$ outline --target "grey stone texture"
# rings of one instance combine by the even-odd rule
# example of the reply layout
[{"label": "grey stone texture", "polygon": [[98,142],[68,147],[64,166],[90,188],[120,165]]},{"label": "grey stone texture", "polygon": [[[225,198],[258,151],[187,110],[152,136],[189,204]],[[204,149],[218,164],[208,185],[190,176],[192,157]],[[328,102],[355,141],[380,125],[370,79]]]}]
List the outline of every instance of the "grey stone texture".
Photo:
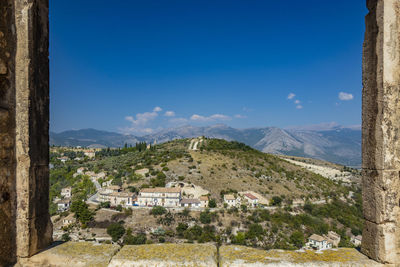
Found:
[{"label": "grey stone texture", "polygon": [[400,105],[400,37],[399,33],[400,21],[400,0],[366,0],[369,13],[366,17],[366,28],[363,52],[363,106],[362,110],[363,128],[362,150],[363,162],[363,206],[365,221],[363,236],[362,251],[370,257],[382,263],[399,264],[400,240],[399,230],[400,214]]},{"label": "grey stone texture", "polygon": [[28,257],[49,245],[52,240],[52,227],[48,211],[49,172],[48,165],[49,148],[48,144],[49,116],[49,82],[48,37],[48,0],[1,0],[0,5],[0,160],[0,267],[16,262],[17,257]]}]

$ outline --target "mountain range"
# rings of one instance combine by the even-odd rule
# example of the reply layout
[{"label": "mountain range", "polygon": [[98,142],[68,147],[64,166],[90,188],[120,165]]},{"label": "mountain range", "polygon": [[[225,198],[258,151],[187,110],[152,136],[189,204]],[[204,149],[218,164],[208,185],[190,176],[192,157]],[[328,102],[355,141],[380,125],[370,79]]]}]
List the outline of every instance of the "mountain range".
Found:
[{"label": "mountain range", "polygon": [[92,129],[70,130],[59,133],[50,132],[50,145],[65,146],[102,147],[122,147],[125,143],[130,144],[134,144],[138,142],[156,143],[162,143],[176,139],[189,138],[201,136],[223,139],[230,141],[234,140],[248,145],[263,152],[275,154],[314,158],[328,161],[344,165],[358,168],[361,164],[361,129],[357,127],[345,127],[334,125],[330,127],[325,127],[320,129],[303,127],[284,129],[273,127],[241,129],[234,128],[221,124],[203,127],[191,126],[186,126],[170,129],[166,129],[156,133],[143,136],[124,135],[119,133],[103,131]]}]

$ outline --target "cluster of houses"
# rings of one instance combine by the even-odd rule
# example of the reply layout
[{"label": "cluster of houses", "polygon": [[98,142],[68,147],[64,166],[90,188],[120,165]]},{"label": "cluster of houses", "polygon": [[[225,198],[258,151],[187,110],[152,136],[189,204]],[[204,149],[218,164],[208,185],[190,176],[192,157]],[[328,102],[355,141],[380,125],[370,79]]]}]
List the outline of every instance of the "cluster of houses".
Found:
[{"label": "cluster of houses", "polygon": [[[308,242],[306,243],[306,247],[318,250],[330,249],[334,247],[338,247],[339,244],[341,239],[340,235],[332,231],[329,231],[327,235],[320,236],[320,235],[315,234],[311,235],[308,239]],[[361,246],[362,238],[361,234],[357,236],[353,236],[350,240],[353,244],[355,247]]]},{"label": "cluster of houses", "polygon": [[255,197],[255,193],[240,193],[235,196],[234,194],[225,194],[224,197],[224,203],[225,203],[227,207],[231,208],[232,207],[239,207],[244,204],[249,207],[254,208],[260,205],[268,205],[268,204],[265,199],[260,199],[260,197],[256,196]]},{"label": "cluster of houses", "polygon": [[341,239],[340,235],[332,231],[329,231],[327,235],[320,236],[320,235],[315,234],[311,235],[308,239],[308,242],[306,243],[306,247],[312,248],[318,250],[330,249],[334,247],[338,247],[339,244]]},{"label": "cluster of houses", "polygon": [[72,190],[72,188],[70,187],[66,187],[61,190],[61,199],[59,198],[55,198],[54,201],[57,205],[57,208],[59,212],[63,212],[69,209],[71,204]]},{"label": "cluster of houses", "polygon": [[[83,152],[84,156],[89,157],[87,158],[91,159],[95,158],[96,150],[94,149],[72,149],[72,151],[79,151]],[[63,163],[67,162],[68,161],[72,159],[64,155],[63,156],[56,158],[59,160]],[[72,160],[79,161],[83,159],[84,158],[77,157]]]},{"label": "cluster of houses", "polygon": [[130,192],[125,192],[118,186],[109,186],[98,191],[98,202],[109,202],[111,206],[115,206],[119,205],[127,207],[133,206],[146,207],[159,206],[171,208],[185,207],[194,208],[203,208],[208,207],[209,200],[207,196],[202,196],[199,198],[182,198],[181,188],[177,187],[165,188],[166,187],[146,188],[143,189],[136,195]]},{"label": "cluster of houses", "polygon": [[154,188],[148,188],[142,189],[139,193],[137,197],[137,205],[142,207],[149,206],[177,207],[202,208],[208,207],[208,203],[209,201],[207,196],[202,196],[199,198],[182,198],[182,193],[180,188],[178,187],[165,188],[161,187]]},{"label": "cluster of houses", "polygon": [[134,206],[135,194],[130,192],[123,192],[120,187],[115,185],[113,187],[112,185],[98,191],[98,201],[101,202],[109,202],[111,206],[119,206],[117,205],[126,206]]}]

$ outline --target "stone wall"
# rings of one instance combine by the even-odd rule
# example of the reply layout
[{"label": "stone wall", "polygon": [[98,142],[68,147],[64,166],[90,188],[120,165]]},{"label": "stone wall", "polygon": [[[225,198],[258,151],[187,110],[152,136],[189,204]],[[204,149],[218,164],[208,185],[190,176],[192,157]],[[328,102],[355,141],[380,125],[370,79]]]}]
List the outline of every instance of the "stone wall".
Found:
[{"label": "stone wall", "polygon": [[15,169],[15,90],[15,43],[16,39],[13,6],[14,4],[12,0],[2,0],[0,3],[0,266],[6,265],[15,258],[15,220]]},{"label": "stone wall", "polygon": [[48,0],[1,0],[0,6],[0,131],[0,266],[16,261],[16,257],[29,257],[51,243],[52,229],[48,211],[49,179],[48,171],[49,158],[48,134],[49,110],[49,73],[48,50]]},{"label": "stone wall", "polygon": [[363,106],[362,110],[363,128],[362,152],[363,158],[363,204],[365,223],[363,238],[362,250],[365,254],[378,261],[385,263],[399,263],[400,241],[399,227],[400,219],[400,109],[400,37],[399,33],[400,21],[400,0],[368,0],[367,5],[370,12],[366,17],[366,28],[363,57]]},{"label": "stone wall", "polygon": [[305,267],[352,267],[356,266],[375,267],[381,267],[382,265],[371,260],[354,249],[339,249],[320,252],[312,250],[300,251],[266,250],[240,246],[222,246],[218,248],[215,244],[158,244],[120,247],[116,245],[97,244],[88,242],[68,242],[51,248],[30,258],[20,259],[16,267],[57,266],[57,267],[84,266],[111,267],[142,267],[146,266],[169,267],[251,267],[286,267],[290,266]]},{"label": "stone wall", "polygon": [[[48,199],[49,181],[48,177],[49,101],[48,20],[48,0],[0,0],[0,265],[5,265],[31,256],[51,243],[52,228],[48,212]],[[367,0],[367,5],[370,12],[366,18],[366,28],[363,59],[363,190],[365,226],[363,234],[362,252],[381,263],[400,263],[400,90],[400,0]],[[247,255],[254,254],[254,258],[276,257],[277,262],[283,261],[277,253],[249,251],[235,259],[235,255],[246,248],[219,248],[217,261],[224,265],[239,265],[245,261]],[[123,254],[127,247],[113,259],[116,265],[121,261],[135,261],[135,252],[140,249],[131,248],[132,254]],[[55,252],[57,259],[64,259],[65,253],[60,256],[56,250],[48,250],[47,253]],[[315,256],[319,262],[327,258],[305,254],[307,259]],[[46,254],[42,253],[25,262],[37,259]],[[140,247],[150,252],[156,247]],[[110,247],[110,256],[118,249]],[[290,256],[303,259],[300,253]],[[339,250],[343,255],[347,255],[347,251]],[[71,259],[79,263],[80,257]],[[211,248],[211,254],[215,256],[215,250]]]}]

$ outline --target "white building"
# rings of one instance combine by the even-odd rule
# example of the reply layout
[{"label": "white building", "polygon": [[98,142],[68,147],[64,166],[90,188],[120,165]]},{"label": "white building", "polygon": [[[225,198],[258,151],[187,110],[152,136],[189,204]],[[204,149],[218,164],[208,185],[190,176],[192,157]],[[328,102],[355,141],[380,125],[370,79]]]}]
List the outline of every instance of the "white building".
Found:
[{"label": "white building", "polygon": [[308,239],[306,246],[319,250],[329,249],[332,248],[332,243],[328,241],[328,239],[319,235],[315,234],[312,234]]},{"label": "white building", "polygon": [[180,201],[182,207],[201,208],[199,207],[201,207],[201,203],[199,199],[182,199],[181,202]]},{"label": "white building", "polygon": [[64,163],[69,160],[69,158],[65,156],[57,158],[59,160],[63,163]]},{"label": "white building", "polygon": [[121,188],[118,186],[109,186],[108,188],[102,189],[98,192],[99,198],[97,199],[101,202],[110,202],[111,207],[112,206],[116,206],[120,205],[125,206],[130,206],[134,205],[133,200],[135,196],[134,193],[128,192],[121,192]]},{"label": "white building", "polygon": [[61,200],[57,203],[58,211],[62,212],[67,210],[69,209],[71,204],[71,200],[66,198]]},{"label": "white building", "polygon": [[116,206],[120,205],[128,207],[133,205],[134,194],[133,193],[125,192],[116,192],[106,193],[103,191],[99,193],[99,200],[102,202],[110,202],[111,207],[112,206]]},{"label": "white building", "polygon": [[108,181],[103,182],[101,186],[103,187],[107,187],[111,186],[112,180],[108,180]]},{"label": "white building", "polygon": [[71,198],[72,194],[72,188],[70,187],[66,187],[67,188],[63,188],[61,191],[61,196],[64,198]]},{"label": "white building", "polygon": [[356,246],[356,247],[361,246],[362,240],[362,236],[360,235],[356,236],[353,236],[350,241]]},{"label": "white building", "polygon": [[121,192],[121,187],[117,185],[111,185],[107,187],[103,189],[102,188],[102,192],[109,193],[117,192]]},{"label": "white building", "polygon": [[225,196],[224,194],[224,203],[227,203],[228,207],[235,207],[237,204],[236,197],[235,199],[234,195],[230,194],[226,194]]},{"label": "white building", "polygon": [[256,207],[258,204],[258,198],[252,194],[251,193],[247,193],[243,195],[244,199],[248,202],[251,207]]},{"label": "white building", "polygon": [[147,188],[143,189],[139,192],[138,199],[138,206],[154,206],[175,207],[179,207],[181,199],[181,188],[163,188],[159,187],[157,188]]},{"label": "white building", "polygon": [[208,207],[209,201],[208,196],[201,196],[200,199],[200,206],[204,208]]}]

